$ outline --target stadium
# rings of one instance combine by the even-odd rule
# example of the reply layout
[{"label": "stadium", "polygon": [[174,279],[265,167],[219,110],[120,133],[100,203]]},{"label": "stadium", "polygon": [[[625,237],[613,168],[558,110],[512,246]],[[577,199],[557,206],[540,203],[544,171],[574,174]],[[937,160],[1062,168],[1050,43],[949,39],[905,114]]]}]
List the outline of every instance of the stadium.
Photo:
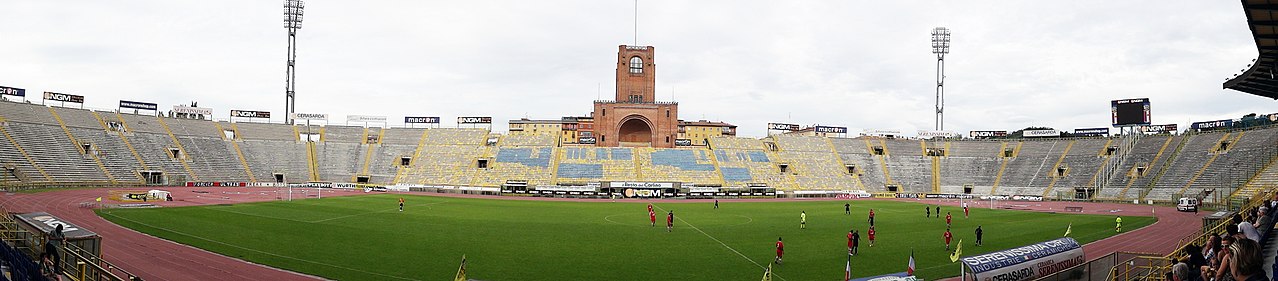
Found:
[{"label": "stadium", "polygon": [[[1112,127],[1065,130],[1034,127],[1011,130],[919,130],[918,135],[888,128],[851,133],[847,127],[769,122],[764,137],[738,136],[738,126],[719,120],[681,120],[680,102],[657,100],[656,46],[617,45],[614,99],[581,99],[586,115],[543,120],[524,118],[507,121],[508,131],[495,130],[493,116],[347,116],[344,123],[326,113],[296,113],[290,84],[285,112],[200,107],[193,103],[164,108],[156,103],[121,100],[115,109],[99,109],[92,96],[23,89],[22,81],[1,81],[0,138],[0,188],[4,189],[1,256],[5,280],[754,280],[880,279],[885,280],[1183,280],[1178,265],[1203,259],[1208,268],[1216,260],[1202,256],[1215,236],[1225,235],[1255,242],[1253,267],[1232,274],[1269,279],[1276,267],[1273,232],[1278,183],[1278,113],[1190,121],[1189,127],[1151,123],[1151,98],[1112,97]],[[1233,94],[1278,99],[1275,5],[1265,1],[1241,1],[1259,55],[1245,70],[1222,83]],[[292,38],[300,27],[301,1],[284,1],[289,38],[288,83],[294,82]],[[932,29],[934,55],[948,54],[949,30]],[[1234,262],[1253,257],[1245,250],[1235,250]]]}]

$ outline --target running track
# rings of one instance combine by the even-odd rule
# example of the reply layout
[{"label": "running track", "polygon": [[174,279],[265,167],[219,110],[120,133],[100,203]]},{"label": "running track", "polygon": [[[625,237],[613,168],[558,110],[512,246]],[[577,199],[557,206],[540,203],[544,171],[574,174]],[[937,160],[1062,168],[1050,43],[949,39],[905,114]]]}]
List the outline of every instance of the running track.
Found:
[{"label": "running track", "polygon": [[[4,194],[0,202],[0,206],[11,213],[47,212],[75,224],[83,226],[102,236],[103,255],[106,260],[146,280],[316,280],[321,278],[252,263],[154,237],[119,226],[99,217],[90,209],[79,207],[82,202],[93,202],[95,198],[106,195],[106,189],[91,189],[44,192],[31,194]],[[1053,202],[999,202],[996,207],[1046,212],[1060,212],[1067,206],[1082,207],[1085,214],[1096,214],[1130,216],[1148,216],[1152,213],[1160,219],[1155,224],[1136,230],[1127,230],[1122,234],[1084,245],[1087,260],[1091,260],[1118,251],[1166,254],[1174,249],[1180,239],[1194,233],[1201,225],[1200,218],[1208,213],[1199,214],[1180,212],[1171,207],[1161,207],[1100,203]],[[172,192],[176,202],[150,202],[162,206],[181,206],[223,204],[277,200],[286,194],[283,189],[261,188],[157,188]],[[425,195],[454,197],[520,200],[601,201],[597,199],[574,199],[515,197],[502,197],[432,193],[421,193]],[[901,201],[937,204],[957,209],[960,204],[957,200],[915,199],[895,199]],[[324,197],[358,195],[363,192],[335,190],[325,190]],[[988,208],[989,202],[968,201],[971,208]],[[709,202],[712,200],[648,200],[652,202]],[[777,202],[782,200],[770,199],[722,200],[728,202],[758,201]],[[815,199],[790,199],[790,201],[811,201]],[[294,198],[306,196],[294,192]]]}]

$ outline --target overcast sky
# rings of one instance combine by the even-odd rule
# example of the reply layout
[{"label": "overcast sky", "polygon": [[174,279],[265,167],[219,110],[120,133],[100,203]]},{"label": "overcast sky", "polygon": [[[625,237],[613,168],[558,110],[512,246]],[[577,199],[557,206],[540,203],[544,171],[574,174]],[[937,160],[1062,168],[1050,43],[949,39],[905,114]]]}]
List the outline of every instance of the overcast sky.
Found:
[{"label": "overcast sky", "polygon": [[[722,120],[739,126],[740,136],[763,137],[766,122],[847,126],[853,134],[866,129],[895,129],[909,134],[933,127],[935,60],[929,49],[931,28],[944,25],[953,31],[952,52],[946,58],[946,129],[966,134],[970,130],[1015,130],[1030,126],[1047,126],[1063,130],[1110,125],[1110,99],[1150,97],[1154,124],[1187,123],[1278,112],[1278,101],[1221,88],[1223,81],[1246,68],[1257,53],[1239,1],[639,1],[638,45],[656,46],[658,101],[679,101],[682,120]],[[297,109],[305,113],[328,113],[332,124],[342,124],[347,114],[389,116],[392,126],[401,126],[403,116],[440,116],[449,128],[458,116],[493,116],[495,132],[505,132],[507,119],[546,119],[588,115],[595,98],[613,99],[616,46],[635,43],[634,2],[613,0],[549,1],[314,1],[306,2],[304,24],[298,35]],[[281,1],[251,0],[193,1],[177,0],[133,1],[0,1],[0,85],[27,89],[29,98],[39,99],[44,90],[85,96],[88,108],[114,108],[120,99],[158,103],[161,109],[196,100],[224,120],[231,109],[273,111],[276,122],[283,122],[286,41]]]}]

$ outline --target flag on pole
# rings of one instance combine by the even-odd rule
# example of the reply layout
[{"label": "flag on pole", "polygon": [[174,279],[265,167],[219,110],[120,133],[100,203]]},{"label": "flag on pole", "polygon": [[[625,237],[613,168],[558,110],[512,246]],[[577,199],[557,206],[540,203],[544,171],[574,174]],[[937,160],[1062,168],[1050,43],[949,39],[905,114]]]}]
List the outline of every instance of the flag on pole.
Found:
[{"label": "flag on pole", "polygon": [[950,255],[950,260],[953,262],[957,262],[961,254],[962,240],[960,239],[954,253]]},{"label": "flag on pole", "polygon": [[465,281],[467,280],[466,275],[466,257],[463,255],[460,267],[454,279],[454,281]]},{"label": "flag on pole", "polygon": [[911,250],[911,252],[908,263],[907,271],[907,275],[909,276],[913,276],[916,267],[915,265],[915,261],[913,255],[913,250]]},{"label": "flag on pole", "polygon": [[1067,229],[1064,234],[1063,237],[1068,237],[1066,236],[1070,235],[1072,228],[1072,221],[1067,227]]},{"label": "flag on pole", "polygon": [[771,270],[772,264],[769,264],[768,268],[766,269],[762,279],[762,281],[771,281],[772,279],[772,274]]},{"label": "flag on pole", "polygon": [[845,268],[845,281],[847,281],[851,280],[851,274],[850,261],[851,255],[849,255],[848,258]]},{"label": "flag on pole", "polygon": [[97,202],[101,202],[102,201],[102,197],[98,197],[94,200]]}]

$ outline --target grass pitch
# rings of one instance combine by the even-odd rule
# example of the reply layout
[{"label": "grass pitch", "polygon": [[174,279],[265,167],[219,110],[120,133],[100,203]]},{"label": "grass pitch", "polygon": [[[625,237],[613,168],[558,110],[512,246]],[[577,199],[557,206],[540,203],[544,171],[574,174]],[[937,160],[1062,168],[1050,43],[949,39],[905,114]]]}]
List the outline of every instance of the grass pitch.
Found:
[{"label": "grass pitch", "polygon": [[[463,254],[468,258],[468,278],[486,280],[757,280],[775,255],[774,242],[782,236],[786,244],[785,264],[774,266],[774,280],[830,280],[842,277],[847,258],[846,235],[851,228],[861,231],[859,255],[851,258],[853,277],[863,277],[905,271],[909,252],[915,253],[917,275],[928,280],[958,275],[958,264],[950,262],[941,236],[946,227],[943,218],[924,218],[923,204],[882,201],[742,202],[722,199],[718,210],[710,203],[657,203],[658,227],[649,226],[645,201],[562,202],[455,198],[385,194],[212,206],[98,210],[98,214],[114,223],[159,237],[257,263],[339,280],[449,280],[455,273]],[[1072,222],[1072,236],[1083,244],[1114,235],[1114,216],[1059,214],[973,208],[970,218],[963,218],[960,207],[941,207],[954,216],[952,231],[955,243],[962,239],[964,256],[1015,247],[1060,237]],[[866,233],[868,208],[876,210],[876,245],[870,248]],[[1154,223],[1153,217],[1124,217],[1124,231]],[[675,211],[675,231],[667,233],[663,225],[665,211]],[[976,247],[973,231],[978,224],[984,226],[984,246]],[[807,211],[807,230],[799,229],[799,212]],[[396,210],[400,196],[407,200],[404,212]],[[852,215],[844,215],[843,203],[852,203]]]}]

